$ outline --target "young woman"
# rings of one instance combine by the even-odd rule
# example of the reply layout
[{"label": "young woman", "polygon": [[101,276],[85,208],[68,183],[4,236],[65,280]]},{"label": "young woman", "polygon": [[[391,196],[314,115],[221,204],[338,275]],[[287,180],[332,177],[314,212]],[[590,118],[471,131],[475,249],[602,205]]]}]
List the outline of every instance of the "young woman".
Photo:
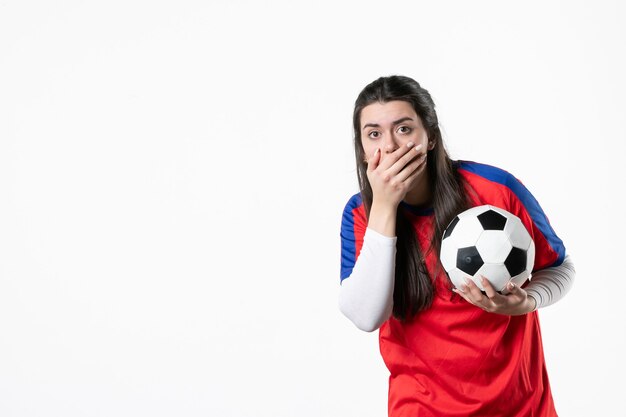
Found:
[{"label": "young woman", "polygon": [[[545,365],[537,309],[553,304],[566,294],[571,287],[575,274],[572,262],[536,200],[518,180],[506,171],[479,163],[451,160],[444,147],[433,102],[428,92],[411,78],[400,76],[381,77],[364,88],[356,100],[353,118],[357,169],[360,192],[350,199],[344,210],[341,229],[341,271],[340,310],[360,329],[367,331],[379,330],[380,351],[389,370],[389,416],[525,416],[556,416]],[[485,276],[482,281],[484,294],[470,278],[465,286],[454,288],[439,261],[438,254],[444,229],[457,214],[470,207],[490,203],[520,217],[535,243],[536,253],[532,278],[523,289],[509,283],[507,296],[496,293]]]}]

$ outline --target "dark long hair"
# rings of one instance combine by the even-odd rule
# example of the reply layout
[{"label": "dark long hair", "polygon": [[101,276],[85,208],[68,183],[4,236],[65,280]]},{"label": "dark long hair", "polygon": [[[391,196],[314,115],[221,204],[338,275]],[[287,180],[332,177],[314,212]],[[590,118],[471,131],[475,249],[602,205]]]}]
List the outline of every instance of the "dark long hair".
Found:
[{"label": "dark long hair", "polygon": [[[462,181],[444,146],[434,103],[428,91],[423,88],[413,79],[403,76],[391,76],[378,78],[363,89],[356,100],[353,115],[354,139],[357,172],[361,195],[368,219],[373,197],[372,189],[368,179],[366,159],[361,139],[360,117],[362,109],[368,105],[377,102],[384,103],[397,100],[409,102],[423,123],[430,143],[434,141],[434,148],[428,152],[427,167],[435,220],[434,231],[427,253],[433,250],[439,252],[442,234],[450,221],[468,206]],[[398,320],[406,320],[432,305],[435,289],[425,265],[426,254],[422,254],[414,229],[402,206],[398,206],[396,226],[397,244],[393,314]]]}]

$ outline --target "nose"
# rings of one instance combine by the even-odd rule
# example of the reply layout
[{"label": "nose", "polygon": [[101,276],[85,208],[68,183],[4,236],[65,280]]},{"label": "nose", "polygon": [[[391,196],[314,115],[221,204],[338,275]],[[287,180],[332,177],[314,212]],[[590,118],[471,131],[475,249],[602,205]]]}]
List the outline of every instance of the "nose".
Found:
[{"label": "nose", "polygon": [[383,150],[387,153],[391,153],[397,149],[399,148],[399,143],[392,132],[388,133],[390,134],[385,135],[385,138],[383,142]]}]

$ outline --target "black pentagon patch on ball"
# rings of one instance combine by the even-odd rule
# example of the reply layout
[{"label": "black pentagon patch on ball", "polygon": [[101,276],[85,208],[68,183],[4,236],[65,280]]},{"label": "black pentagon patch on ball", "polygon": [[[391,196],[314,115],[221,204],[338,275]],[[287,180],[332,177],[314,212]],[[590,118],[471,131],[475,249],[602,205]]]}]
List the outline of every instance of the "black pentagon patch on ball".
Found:
[{"label": "black pentagon patch on ball", "polygon": [[505,265],[511,276],[511,278],[521,273],[525,270],[527,262],[527,252],[524,250],[519,248],[513,247],[510,253],[504,262]]},{"label": "black pentagon patch on ball", "polygon": [[479,253],[476,247],[472,246],[470,247],[462,248],[458,249],[456,267],[460,270],[472,276],[480,269],[484,262]]},{"label": "black pentagon patch on ball", "polygon": [[507,219],[506,217],[495,211],[491,209],[477,216],[484,230],[504,230]]},{"label": "black pentagon patch on ball", "polygon": [[444,233],[442,240],[450,236],[455,227],[459,220],[459,218],[457,215],[450,223]]}]

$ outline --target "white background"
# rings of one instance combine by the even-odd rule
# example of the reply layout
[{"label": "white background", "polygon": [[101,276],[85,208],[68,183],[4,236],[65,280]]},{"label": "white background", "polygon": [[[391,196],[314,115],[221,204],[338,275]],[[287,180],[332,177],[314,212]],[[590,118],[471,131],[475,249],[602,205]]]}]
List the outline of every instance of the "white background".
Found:
[{"label": "white background", "polygon": [[561,416],[624,415],[622,376],[626,372],[624,294],[623,156],[626,150],[625,7],[622,1],[453,2],[185,1],[0,1],[0,416],[386,416],[387,374],[378,350],[377,333],[362,333],[338,312],[340,217],[345,203],[357,189],[352,147],[351,111],[358,92],[380,75],[403,74],[417,79],[435,98],[446,142],[453,158],[480,161],[505,168],[521,179],[539,200],[576,263],[578,274],[574,289],[563,301],[540,312],[547,364],[557,408]]}]

